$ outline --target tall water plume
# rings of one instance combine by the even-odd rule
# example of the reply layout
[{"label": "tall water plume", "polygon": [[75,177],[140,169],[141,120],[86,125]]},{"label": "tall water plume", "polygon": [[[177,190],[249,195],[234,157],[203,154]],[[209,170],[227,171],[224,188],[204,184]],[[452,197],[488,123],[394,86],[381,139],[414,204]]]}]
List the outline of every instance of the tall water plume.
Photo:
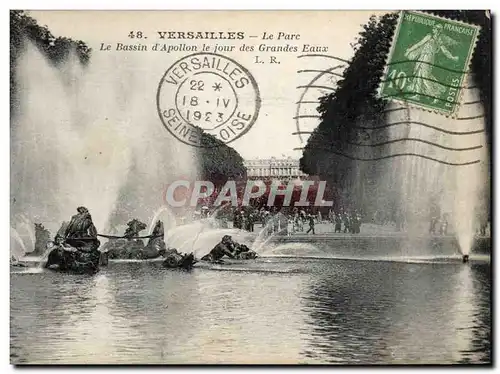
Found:
[{"label": "tall water plume", "polygon": [[195,150],[174,140],[160,124],[155,105],[155,94],[161,71],[154,71],[147,62],[117,55],[95,53],[86,67],[82,67],[74,54],[56,69],[34,46],[28,44],[18,63],[16,75],[20,107],[11,124],[11,210],[13,221],[22,213],[33,222],[41,222],[54,233],[63,220],[68,220],[80,204],[88,207],[99,232],[135,217],[148,222],[162,202],[163,187],[179,175],[195,176],[197,171]]},{"label": "tall water plume", "polygon": [[[387,117],[387,124],[409,122],[390,127],[390,139],[419,139],[430,143],[411,140],[394,143],[390,146],[390,154],[409,153],[425,156],[449,163],[466,165],[450,165],[416,156],[407,156],[391,159],[389,172],[391,182],[399,191],[400,205],[409,235],[427,235],[432,217],[444,219],[447,215],[450,226],[448,231],[455,234],[463,253],[469,253],[477,225],[486,210],[486,191],[488,184],[488,155],[485,135],[484,110],[479,100],[478,89],[465,89],[463,103],[455,118],[446,117],[442,115],[393,103]],[[472,86],[472,82],[464,82],[465,86]],[[421,124],[434,125],[434,129]]]}]

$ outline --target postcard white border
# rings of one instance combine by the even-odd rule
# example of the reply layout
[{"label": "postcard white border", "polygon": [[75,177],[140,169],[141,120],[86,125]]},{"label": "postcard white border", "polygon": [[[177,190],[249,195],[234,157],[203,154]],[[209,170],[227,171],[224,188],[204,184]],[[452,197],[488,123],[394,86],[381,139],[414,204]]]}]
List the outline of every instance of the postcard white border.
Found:
[{"label": "postcard white border", "polygon": [[[2,33],[5,43],[3,49],[2,68],[3,72],[0,76],[3,82],[2,98],[4,119],[0,137],[0,166],[4,181],[0,186],[1,190],[0,229],[4,239],[9,237],[10,184],[8,180],[10,176],[10,137],[9,98],[9,77],[7,73],[10,64],[9,55],[9,9],[147,9],[243,9],[266,9],[270,10],[285,9],[366,10],[398,10],[402,8],[414,10],[423,9],[470,9],[472,5],[477,9],[491,9],[495,15],[499,9],[498,2],[491,0],[471,3],[462,0],[439,2],[432,0],[406,1],[384,0],[376,3],[361,0],[345,2],[335,2],[323,0],[310,0],[302,2],[262,0],[244,0],[240,1],[220,0],[208,1],[198,0],[173,0],[168,2],[157,0],[130,1],[126,0],[118,2],[95,0],[78,0],[70,2],[58,0],[47,0],[43,1],[27,0],[21,1],[5,0],[1,5],[4,10],[0,13],[2,17]],[[2,278],[1,293],[2,306],[1,311],[2,320],[0,324],[2,372],[14,372],[14,367],[9,364],[10,336],[9,326],[10,302],[10,272],[8,256],[9,248],[7,242],[4,248],[4,262],[5,270],[0,273]],[[373,370],[373,368],[362,368],[358,369],[346,368],[335,368],[335,372],[346,373]],[[395,371],[431,372],[439,370],[422,368],[416,369],[407,368],[396,368]],[[258,371],[262,373],[283,371],[287,368],[263,368]],[[80,370],[90,370],[94,373],[104,373],[106,369],[102,368],[94,368],[88,369],[80,368]],[[168,368],[169,372],[186,372],[186,369],[180,369]],[[142,368],[133,371],[147,373],[152,369]],[[230,372],[237,372],[250,369],[239,368],[229,369]],[[65,373],[70,372],[71,368],[60,368],[58,372]],[[22,369],[27,372],[44,370],[42,368]],[[498,108],[498,95],[495,95],[495,102],[493,108]],[[130,369],[114,369],[118,372],[126,372]],[[492,162],[496,166],[496,153]],[[494,230],[496,230],[498,220],[495,220]],[[497,261],[498,256],[494,256],[496,269]],[[495,86],[498,81],[498,73],[496,75]],[[493,40],[497,39],[496,31]],[[495,287],[495,295],[499,287]],[[388,370],[384,366],[380,370]],[[473,370],[470,366],[465,370]],[[220,370],[215,367],[211,370]],[[303,368],[308,371],[315,370]],[[498,26],[493,29],[498,30]]]}]

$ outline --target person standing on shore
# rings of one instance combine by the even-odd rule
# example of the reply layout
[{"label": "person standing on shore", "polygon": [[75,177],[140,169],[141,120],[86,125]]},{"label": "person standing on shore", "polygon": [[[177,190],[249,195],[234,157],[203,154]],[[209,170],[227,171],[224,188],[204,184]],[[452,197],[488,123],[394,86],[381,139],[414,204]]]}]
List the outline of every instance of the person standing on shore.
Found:
[{"label": "person standing on shore", "polygon": [[246,230],[247,231],[249,230],[248,223],[248,217],[244,211],[242,209],[239,213],[240,225],[240,229]]},{"label": "person standing on shore", "polygon": [[338,213],[335,217],[335,228],[334,233],[341,233],[342,217]]},{"label": "person standing on shore", "polygon": [[305,223],[306,218],[306,214],[304,210],[302,209],[299,214],[301,219],[302,223]]},{"label": "person standing on shore", "polygon": [[437,217],[433,216],[434,217],[431,217],[429,230],[429,234],[435,234],[436,230],[436,225],[438,220]]},{"label": "person standing on shore", "polygon": [[353,231],[355,231],[352,233],[358,234],[360,233],[361,221],[361,215],[359,213],[355,213],[354,217],[353,218],[355,222],[355,226]]},{"label": "person standing on shore", "polygon": [[486,232],[488,224],[488,222],[487,218],[482,218],[480,222],[480,227],[479,231],[481,236],[486,236]]},{"label": "person standing on shore", "polygon": [[343,219],[344,223],[344,233],[348,233],[350,230],[350,218],[348,212],[345,212],[344,215]]},{"label": "person standing on shore", "polygon": [[247,214],[247,221],[248,231],[250,232],[254,232],[254,228],[255,214],[253,211],[249,211]]},{"label": "person standing on shore", "polygon": [[441,221],[440,234],[443,235],[447,235],[448,221],[448,215],[446,214],[444,214]]},{"label": "person standing on shore", "polygon": [[242,229],[242,217],[241,217],[238,209],[237,208],[234,210],[233,217],[233,228],[240,229]]},{"label": "person standing on shore", "polygon": [[312,231],[313,236],[315,234],[315,230],[314,226],[315,226],[314,216],[311,214],[310,213],[308,220],[309,218],[309,230],[305,233],[309,234]]}]

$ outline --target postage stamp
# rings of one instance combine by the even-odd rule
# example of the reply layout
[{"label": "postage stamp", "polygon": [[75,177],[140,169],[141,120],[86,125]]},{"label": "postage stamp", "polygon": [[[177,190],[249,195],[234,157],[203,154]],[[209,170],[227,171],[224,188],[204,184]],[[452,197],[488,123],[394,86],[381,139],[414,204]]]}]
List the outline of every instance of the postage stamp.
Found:
[{"label": "postage stamp", "polygon": [[185,144],[200,147],[206,146],[202,141],[201,133],[205,132],[212,135],[226,144],[232,142],[248,132],[257,119],[260,107],[260,96],[257,83],[249,71],[239,63],[228,57],[213,53],[196,53],[185,57],[177,61],[166,71],[159,84],[157,95],[157,106],[159,115],[163,124],[172,135]]},{"label": "postage stamp", "polygon": [[434,111],[450,116],[456,112],[460,105],[461,94],[465,88],[464,84],[481,26],[474,25],[421,12],[411,11],[401,11],[379,90],[379,95],[383,98],[400,102],[406,102],[415,106]]}]

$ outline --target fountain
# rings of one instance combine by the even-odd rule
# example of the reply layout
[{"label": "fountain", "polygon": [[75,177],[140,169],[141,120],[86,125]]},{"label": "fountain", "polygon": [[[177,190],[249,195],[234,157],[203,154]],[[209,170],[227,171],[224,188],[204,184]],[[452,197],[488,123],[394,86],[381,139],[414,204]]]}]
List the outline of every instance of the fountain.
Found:
[{"label": "fountain", "polygon": [[21,215],[15,219],[10,229],[10,258],[17,262],[26,256],[32,254],[36,251],[36,237],[31,224],[27,218],[27,217]]},{"label": "fountain", "polygon": [[169,247],[173,247],[181,252],[194,253],[197,258],[201,258],[211,250],[221,239],[225,235],[230,235],[237,241],[245,241],[248,234],[248,232],[237,229],[224,229],[213,227],[212,223],[208,220],[201,220],[177,227],[166,234],[167,237],[166,242]]},{"label": "fountain", "polygon": [[252,249],[259,254],[261,254],[269,249],[267,246],[274,237],[278,235],[288,229],[286,227],[288,220],[285,215],[280,212],[278,212],[275,216],[270,219],[264,226],[256,238],[252,245]]},{"label": "fountain", "polygon": [[163,222],[165,231],[166,232],[173,229],[177,226],[176,217],[174,213],[170,210],[168,206],[160,206],[154,214],[150,221],[149,227],[147,231],[150,236],[153,231],[157,221],[160,220]]},{"label": "fountain", "polygon": [[[20,106],[11,121],[11,210],[13,218],[23,213],[31,222],[40,222],[52,232],[56,232],[62,222],[75,214],[75,208],[83,204],[90,210],[94,223],[101,233],[135,216],[154,227],[155,216],[163,213],[154,210],[161,204],[164,185],[171,182],[180,174],[195,178],[197,170],[196,150],[173,139],[158,122],[154,98],[159,70],[143,69],[144,62],[129,56],[94,54],[88,66],[83,67],[74,54],[58,67],[54,67],[32,44],[26,43],[27,47],[17,66],[17,83]],[[27,241],[20,237],[20,227],[11,228],[11,236],[19,251],[28,252]],[[169,217],[168,224],[174,221]]]},{"label": "fountain", "polygon": [[17,230],[11,227],[10,230],[11,243],[10,250],[10,254],[11,260],[18,261],[27,253],[25,244],[24,243]]},{"label": "fountain", "polygon": [[[455,119],[418,109],[405,107],[399,104],[391,104],[386,120],[388,124],[408,121],[412,121],[411,125],[401,124],[390,127],[390,139],[410,138],[419,139],[439,145],[410,141],[394,143],[390,146],[389,154],[406,153],[418,154],[456,164],[465,164],[458,166],[445,164],[414,156],[405,156],[391,159],[387,166],[390,183],[399,193],[401,212],[405,220],[405,230],[419,252],[425,236],[428,248],[432,239],[429,233],[429,224],[433,216],[448,216],[449,227],[443,231],[445,236],[452,234],[456,239],[461,252],[466,255],[470,252],[479,218],[477,213],[486,211],[486,202],[484,198],[488,184],[487,169],[487,149],[484,131],[484,111],[480,103],[478,88],[464,89],[462,105]],[[438,130],[417,124],[415,122],[425,123],[437,127]],[[463,84],[468,87],[473,85],[472,80]],[[381,180],[387,180],[387,175],[383,175]]]},{"label": "fountain", "polygon": [[315,258],[328,258],[333,256],[330,255],[313,244],[309,243],[286,243],[280,244],[275,247],[266,248],[265,250],[261,252],[265,257],[292,257]]},{"label": "fountain", "polygon": [[27,235],[22,237],[27,237],[29,245],[28,253],[33,251],[36,250],[36,237],[35,232],[33,229],[33,223],[25,216],[21,216],[21,222],[19,225],[18,231],[24,231]]}]

